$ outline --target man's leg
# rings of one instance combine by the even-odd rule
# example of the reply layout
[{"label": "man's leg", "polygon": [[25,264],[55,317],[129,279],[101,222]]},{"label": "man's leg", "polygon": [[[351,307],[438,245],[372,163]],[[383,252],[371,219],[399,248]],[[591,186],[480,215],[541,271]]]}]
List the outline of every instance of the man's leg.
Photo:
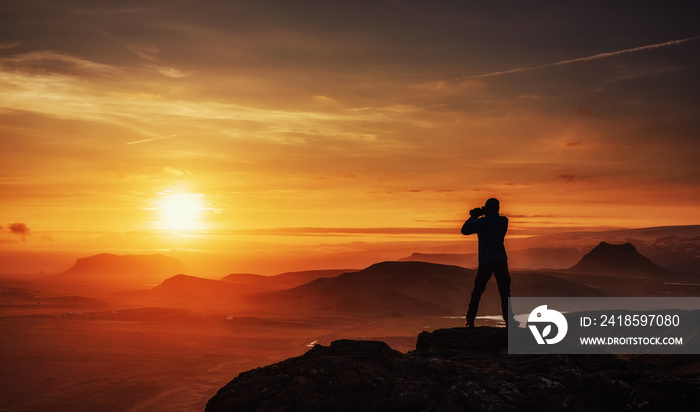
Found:
[{"label": "man's leg", "polygon": [[481,296],[485,289],[493,270],[490,264],[479,264],[475,278],[474,285],[470,300],[466,317],[467,321],[467,326],[473,326],[476,317]]},{"label": "man's leg", "polygon": [[508,268],[507,261],[495,263],[493,269],[499,291],[501,302],[502,316],[507,325],[513,317],[513,315],[509,309],[508,304],[508,299],[510,296],[510,286],[511,280]]}]

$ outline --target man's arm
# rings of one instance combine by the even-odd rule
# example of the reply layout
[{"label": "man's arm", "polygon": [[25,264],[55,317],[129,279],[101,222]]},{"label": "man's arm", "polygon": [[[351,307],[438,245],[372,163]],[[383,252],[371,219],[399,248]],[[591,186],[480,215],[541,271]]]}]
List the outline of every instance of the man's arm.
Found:
[{"label": "man's arm", "polygon": [[478,209],[474,209],[470,211],[470,217],[463,225],[460,232],[464,235],[468,235],[473,234],[477,232],[481,226],[481,223],[479,219],[480,213],[477,212]]},{"label": "man's arm", "polygon": [[461,229],[461,233],[464,235],[468,235],[473,234],[477,232],[477,227],[478,218],[472,217],[470,217],[463,225]]}]

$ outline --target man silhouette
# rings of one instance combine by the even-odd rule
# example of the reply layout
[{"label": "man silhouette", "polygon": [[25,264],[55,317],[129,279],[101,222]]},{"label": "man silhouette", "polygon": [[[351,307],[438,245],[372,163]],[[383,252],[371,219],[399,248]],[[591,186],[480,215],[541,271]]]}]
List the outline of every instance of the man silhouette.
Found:
[{"label": "man silhouette", "polygon": [[508,225],[508,218],[499,215],[500,204],[496,198],[491,198],[486,201],[484,208],[478,208],[470,210],[470,217],[463,225],[461,231],[462,235],[478,234],[478,253],[479,265],[477,271],[466,317],[466,327],[473,327],[477,312],[480,299],[492,274],[496,279],[501,300],[502,315],[507,324],[513,318],[508,309],[508,299],[510,295],[510,277],[507,262],[507,256],[504,245],[504,240]]}]

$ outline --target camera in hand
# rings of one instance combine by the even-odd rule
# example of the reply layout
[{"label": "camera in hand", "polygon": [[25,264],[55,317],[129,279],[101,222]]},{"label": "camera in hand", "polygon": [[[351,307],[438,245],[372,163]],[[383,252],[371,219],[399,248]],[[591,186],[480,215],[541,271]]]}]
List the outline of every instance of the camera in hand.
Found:
[{"label": "camera in hand", "polygon": [[475,208],[471,210],[470,211],[470,215],[473,217],[478,217],[485,214],[483,208]]}]

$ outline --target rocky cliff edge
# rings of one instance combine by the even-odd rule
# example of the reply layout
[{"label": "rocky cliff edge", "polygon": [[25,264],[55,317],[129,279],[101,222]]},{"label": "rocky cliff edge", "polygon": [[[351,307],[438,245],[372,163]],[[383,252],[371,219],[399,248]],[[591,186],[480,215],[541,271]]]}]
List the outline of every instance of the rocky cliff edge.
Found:
[{"label": "rocky cliff edge", "polygon": [[697,356],[641,356],[624,358],[612,355],[507,355],[507,331],[503,328],[478,327],[473,329],[459,328],[422,332],[418,337],[415,350],[406,354],[392,349],[385,342],[372,341],[338,340],[327,346],[317,345],[303,355],[276,364],[242,373],[218,392],[207,404],[206,411],[397,411],[463,411],[541,410],[570,411],[599,410],[605,411],[636,410],[642,411],[669,410],[679,411],[695,410],[700,403],[700,373],[678,372],[677,367],[699,362]]}]

